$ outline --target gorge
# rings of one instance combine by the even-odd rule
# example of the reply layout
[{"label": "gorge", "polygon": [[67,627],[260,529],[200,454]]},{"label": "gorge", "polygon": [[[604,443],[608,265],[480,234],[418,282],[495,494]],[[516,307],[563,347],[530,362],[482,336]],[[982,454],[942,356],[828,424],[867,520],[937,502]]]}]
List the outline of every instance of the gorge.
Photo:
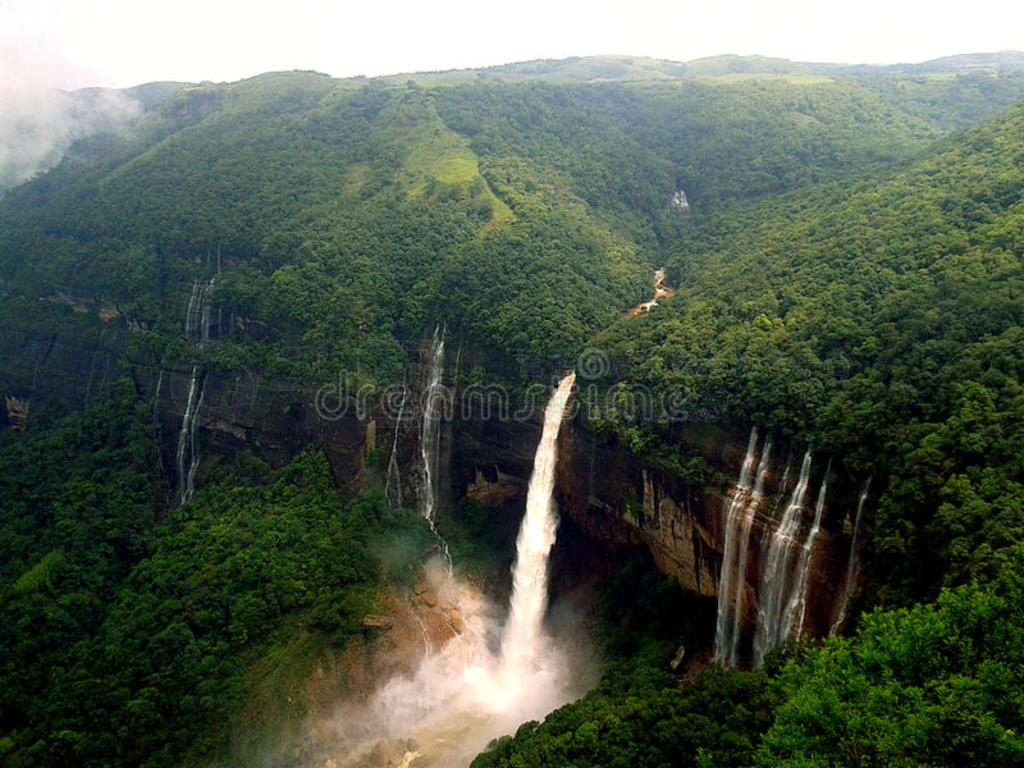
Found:
[{"label": "gorge", "polygon": [[166,86],[125,131],[77,142],[54,168],[4,191],[0,205],[0,648],[0,762],[13,768],[248,767],[328,768],[543,765],[720,766],[839,764],[1016,765],[1021,752],[1022,428],[1024,77],[1013,56],[995,54],[882,70],[742,57],[680,63],[603,56],[412,76],[337,79],[307,71],[270,73],[239,82]]},{"label": "gorge", "polygon": [[441,553],[428,582],[456,628],[453,636],[437,649],[427,640],[423,659],[409,677],[399,675],[380,684],[364,707],[353,704],[343,706],[331,731],[342,733],[342,752],[326,752],[339,766],[358,766],[371,754],[383,754],[405,766],[428,765],[466,766],[492,739],[581,695],[592,682],[594,672],[587,668],[585,642],[570,635],[582,633],[582,627],[563,628],[557,640],[546,626],[548,599],[548,557],[555,540],[558,523],[553,497],[558,436],[576,377],[571,372],[563,378],[545,408],[542,433],[537,447],[518,538],[509,606],[502,624],[498,608],[473,585],[454,573],[447,549]]}]

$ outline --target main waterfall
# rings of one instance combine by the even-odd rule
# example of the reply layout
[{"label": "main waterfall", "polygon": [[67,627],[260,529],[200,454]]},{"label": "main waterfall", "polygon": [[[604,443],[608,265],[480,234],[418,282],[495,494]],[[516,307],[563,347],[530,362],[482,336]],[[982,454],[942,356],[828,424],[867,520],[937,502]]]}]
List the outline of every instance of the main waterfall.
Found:
[{"label": "main waterfall", "polygon": [[437,484],[440,468],[440,423],[443,409],[444,331],[436,326],[428,356],[427,380],[423,395],[423,416],[421,432],[421,454],[423,465],[424,479],[419,504],[419,512],[433,527],[437,503]]},{"label": "main waterfall", "polygon": [[565,703],[583,694],[592,682],[587,670],[590,656],[585,643],[576,648],[586,634],[576,624],[556,641],[544,623],[548,602],[548,560],[556,535],[558,521],[553,500],[558,434],[576,377],[572,372],[562,379],[547,405],[527,495],[526,509],[516,541],[517,550],[508,615],[502,628],[497,609],[466,581],[436,569],[430,583],[440,605],[457,605],[464,627],[444,645],[430,648],[412,677],[395,676],[380,688],[366,705],[351,707],[340,713],[334,725],[347,747],[331,757],[339,768],[363,766],[367,754],[388,751],[388,764],[407,765],[420,758],[432,765],[465,766],[495,737],[515,730],[521,723],[540,718]]},{"label": "main waterfall", "polygon": [[575,381],[575,372],[563,378],[546,408],[542,436],[535,455],[533,471],[529,482],[526,510],[517,539],[517,557],[513,571],[513,586],[509,616],[505,629],[502,646],[502,663],[509,685],[519,685],[536,660],[543,619],[547,606],[547,577],[548,557],[556,536],[558,521],[553,505],[554,472],[557,459],[557,439],[568,399]]},{"label": "main waterfall", "polygon": [[421,432],[421,454],[423,465],[423,484],[419,502],[419,512],[427,521],[438,542],[438,547],[448,572],[452,571],[452,563],[447,543],[437,530],[435,519],[438,501],[438,486],[440,475],[440,425],[446,402],[446,391],[443,383],[444,365],[444,329],[436,326],[430,347],[426,386],[423,395],[423,418]]}]

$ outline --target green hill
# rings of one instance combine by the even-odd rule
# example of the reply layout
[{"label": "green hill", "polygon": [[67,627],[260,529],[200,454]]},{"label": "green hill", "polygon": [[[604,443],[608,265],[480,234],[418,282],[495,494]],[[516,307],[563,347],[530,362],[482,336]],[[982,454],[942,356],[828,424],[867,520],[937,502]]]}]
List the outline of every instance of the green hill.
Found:
[{"label": "green hill", "polygon": [[[345,376],[370,394],[424,378],[419,361],[435,327],[445,329],[451,386],[505,387],[524,400],[589,349],[607,354],[610,394],[578,421],[617,448],[639,478],[658,471],[698,499],[709,476],[698,441],[727,443],[756,424],[790,448],[834,457],[833,492],[851,497],[867,475],[876,484],[858,613],[878,606],[854,637],[775,657],[759,673],[717,672],[684,681],[666,671],[684,625],[688,642],[706,642],[698,597],[691,606],[644,565],[607,568],[591,604],[610,667],[595,694],[497,743],[478,765],[714,765],[841,764],[974,764],[988,753],[1009,765],[1021,755],[1019,563],[1024,527],[1024,399],[1021,394],[1024,308],[1024,77],[1010,52],[877,70],[731,55],[681,64],[637,57],[587,57],[454,72],[340,81],[314,72],[270,73],[236,83],[143,86],[133,94],[146,108],[113,130],[85,131],[54,168],[12,188],[0,200],[0,386],[7,408],[0,448],[0,762],[13,766],[143,766],[231,764],[231,742],[267,690],[292,690],[327,656],[378,637],[362,619],[413,577],[433,540],[425,522],[385,498],[385,442],[418,456],[416,427],[399,439],[378,410],[329,420],[314,399]],[[458,415],[444,440],[458,485],[441,512],[488,585],[504,584],[503,517],[465,490],[497,488],[509,477],[480,446],[488,438],[510,463],[528,464],[536,425],[498,426]],[[620,406],[639,388],[695,411],[715,404],[714,436],[694,438],[692,423],[635,419]],[[190,414],[205,408],[196,496],[177,494]],[[626,316],[650,295],[653,269],[664,266],[675,293],[647,314]],[[300,722],[309,703],[300,697],[274,705]],[[830,712],[861,721],[840,734]],[[569,491],[600,507],[574,476]]]},{"label": "green hill", "polygon": [[667,261],[670,276],[681,288],[664,308],[639,322],[621,322],[597,339],[623,357],[625,374],[659,392],[682,386],[697,403],[710,398],[722,402],[730,417],[788,431],[864,472],[889,478],[877,519],[878,594],[883,600],[933,595],[940,585],[982,578],[998,569],[1002,550],[1024,535],[1017,459],[1024,437],[1016,414],[1020,404],[1021,254],[1024,249],[1020,219],[1024,206],[1024,110],[1019,104],[995,120],[945,143],[902,173],[824,187],[741,212],[697,220]]}]

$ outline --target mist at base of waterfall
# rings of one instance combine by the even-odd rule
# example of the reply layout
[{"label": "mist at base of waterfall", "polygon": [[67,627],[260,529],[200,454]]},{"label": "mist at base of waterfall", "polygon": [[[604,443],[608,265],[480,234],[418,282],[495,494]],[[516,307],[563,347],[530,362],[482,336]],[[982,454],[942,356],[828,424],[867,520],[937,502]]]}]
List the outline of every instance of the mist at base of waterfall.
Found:
[{"label": "mist at base of waterfall", "polygon": [[463,631],[438,649],[427,653],[412,677],[400,675],[382,683],[367,701],[342,704],[334,717],[320,726],[320,735],[341,746],[327,750],[323,768],[355,768],[398,765],[414,768],[467,766],[494,738],[513,733],[524,722],[543,719],[551,711],[586,694],[598,681],[596,654],[586,634],[584,614],[568,602],[552,605],[551,619],[540,635],[538,652],[529,668],[507,662],[502,655],[503,611],[476,588],[439,568],[430,569],[430,583],[440,600],[458,606],[464,625]]}]

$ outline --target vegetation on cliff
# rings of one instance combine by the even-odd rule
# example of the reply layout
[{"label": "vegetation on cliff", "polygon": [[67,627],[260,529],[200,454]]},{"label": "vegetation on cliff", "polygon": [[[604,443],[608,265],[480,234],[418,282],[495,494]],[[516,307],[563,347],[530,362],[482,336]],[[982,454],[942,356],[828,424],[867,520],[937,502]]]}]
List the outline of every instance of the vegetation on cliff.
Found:
[{"label": "vegetation on cliff", "polygon": [[635,657],[628,669],[612,668],[601,687],[580,701],[563,707],[540,723],[525,723],[514,736],[499,739],[473,762],[474,768],[613,766],[673,767],[926,765],[975,766],[984,764],[1019,765],[1024,759],[1024,717],[1022,713],[1024,626],[1024,552],[1018,546],[992,584],[943,591],[936,603],[868,614],[853,638],[828,638],[820,648],[805,647],[788,662],[778,655],[759,673],[713,669],[685,689],[666,671],[666,658]]},{"label": "vegetation on cliff", "polygon": [[[667,259],[669,275],[680,284],[678,293],[649,316],[619,322],[596,339],[619,366],[609,374],[649,388],[658,399],[679,392],[696,404],[713,399],[730,422],[758,424],[842,459],[845,467],[864,478],[872,474],[884,489],[877,505],[872,549],[874,586],[884,604],[934,597],[941,586],[994,577],[1006,555],[999,552],[1021,540],[1024,530],[1020,459],[1024,438],[1021,405],[1024,275],[1019,257],[1024,250],[1024,107],[1017,105],[997,119],[946,142],[903,172],[813,190],[728,215],[709,215],[694,222]],[[624,434],[658,434],[656,423],[627,424],[613,412],[607,416]]]},{"label": "vegetation on cliff", "polygon": [[[246,701],[251,666],[278,657],[299,637],[311,637],[320,646],[342,648],[349,637],[366,632],[361,623],[391,579],[408,580],[402,570],[431,541],[426,525],[410,512],[384,510],[381,495],[370,493],[342,504],[323,454],[310,449],[276,472],[251,454],[243,454],[183,507],[163,513],[153,500],[157,484],[150,467],[154,441],[126,383],[110,398],[61,421],[52,431],[22,437],[6,434],[0,447],[0,464],[5,468],[0,505],[0,530],[5,551],[0,596],[0,644],[6,650],[0,668],[0,756],[5,766],[78,765],[164,766],[202,757],[211,749],[222,749],[230,718]],[[407,564],[383,555],[397,535],[406,540]]]}]

